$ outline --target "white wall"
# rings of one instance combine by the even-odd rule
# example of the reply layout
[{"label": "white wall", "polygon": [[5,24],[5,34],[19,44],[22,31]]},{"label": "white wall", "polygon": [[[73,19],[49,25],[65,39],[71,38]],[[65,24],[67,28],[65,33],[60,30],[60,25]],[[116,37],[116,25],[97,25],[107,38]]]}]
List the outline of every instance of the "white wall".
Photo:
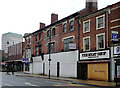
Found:
[{"label": "white wall", "polygon": [[[63,77],[77,77],[77,67],[78,55],[78,51],[72,51],[68,52],[64,52],[51,54],[51,59],[52,59],[50,63],[50,65],[51,75],[56,76],[57,76],[57,62],[60,62],[60,76]],[[41,59],[41,56],[35,57],[33,57],[33,73],[38,74],[44,73],[43,72],[43,63],[45,63],[45,74],[47,74],[48,76],[49,72],[49,63],[48,58],[49,60],[49,54],[45,54],[47,55],[44,55],[44,60]]]}]

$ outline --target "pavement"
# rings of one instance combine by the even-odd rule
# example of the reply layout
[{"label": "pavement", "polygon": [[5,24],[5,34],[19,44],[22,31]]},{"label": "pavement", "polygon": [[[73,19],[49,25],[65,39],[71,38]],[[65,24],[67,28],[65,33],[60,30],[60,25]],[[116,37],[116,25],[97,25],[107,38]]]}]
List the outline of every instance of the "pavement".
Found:
[{"label": "pavement", "polygon": [[[76,84],[81,85],[79,84],[84,85],[85,85],[97,87],[104,87],[111,88],[109,87],[115,88],[116,86],[116,82],[100,81],[92,80],[84,80],[73,78],[63,77],[59,77],[51,76],[50,75],[50,79],[59,80],[67,81],[73,83],[71,84]],[[33,74],[26,73],[22,72],[14,72],[14,75],[24,77],[33,77],[42,78],[49,79],[49,77],[47,75]],[[10,72],[10,74],[11,74],[11,73]]]}]

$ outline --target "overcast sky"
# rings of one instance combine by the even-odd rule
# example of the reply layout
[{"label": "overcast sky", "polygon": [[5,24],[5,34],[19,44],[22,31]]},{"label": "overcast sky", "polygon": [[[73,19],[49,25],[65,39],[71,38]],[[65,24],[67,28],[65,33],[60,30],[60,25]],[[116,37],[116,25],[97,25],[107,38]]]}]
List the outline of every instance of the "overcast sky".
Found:
[{"label": "overcast sky", "polygon": [[[1,38],[2,34],[9,32],[18,33],[24,35],[24,33],[30,33],[35,31],[39,29],[39,23],[42,22],[46,24],[47,25],[49,25],[51,20],[51,13],[57,13],[58,15],[59,20],[80,10],[84,8],[85,8],[85,0],[0,0],[0,47],[1,45]],[[120,0],[98,0],[98,9],[100,9],[112,4],[116,3],[116,2],[120,1]],[[1,46],[0,48],[1,50]]]}]

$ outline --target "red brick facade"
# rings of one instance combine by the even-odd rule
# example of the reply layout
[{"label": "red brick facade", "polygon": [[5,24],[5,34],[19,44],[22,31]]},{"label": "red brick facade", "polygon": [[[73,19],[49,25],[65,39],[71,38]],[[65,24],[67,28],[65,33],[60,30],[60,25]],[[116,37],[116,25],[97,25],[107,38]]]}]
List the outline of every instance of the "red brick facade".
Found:
[{"label": "red brick facade", "polygon": [[[51,42],[54,42],[55,46],[54,44],[55,51],[53,52],[63,52],[64,50],[64,43],[63,39],[70,37],[74,37],[73,42],[74,43],[76,44],[76,48],[77,50],[80,45],[80,52],[84,52],[83,38],[90,36],[90,50],[88,51],[92,51],[97,50],[96,41],[97,35],[103,33],[105,34],[105,45],[104,49],[109,48],[111,45],[111,31],[118,31],[119,33],[119,42],[120,40],[120,2],[117,3],[106,7],[100,10],[97,10],[97,7],[93,7],[87,8],[89,7],[88,2],[86,8],[67,17],[63,19],[59,20],[58,19],[58,15],[56,14],[52,14],[51,17],[51,24],[47,26],[43,25],[42,25],[41,29],[36,31],[29,35],[30,37],[31,35],[31,45],[30,43],[31,49],[31,56],[32,54],[36,56],[36,47],[41,47],[41,52],[39,52],[39,56],[41,53],[45,53],[45,54],[49,53],[48,49],[48,45],[50,40],[48,36],[47,38],[47,33],[50,28],[51,30]],[[97,18],[101,16],[105,17],[104,18],[104,27],[99,29],[98,30],[96,25],[97,23]],[[84,33],[83,32],[83,23],[88,20],[90,20],[90,32]],[[63,27],[64,23],[67,23],[67,31],[65,34],[63,31]],[[74,29],[72,30],[70,30],[70,23],[73,19],[74,23]],[[29,36],[25,36],[25,51],[27,48],[26,37],[28,37]],[[78,31],[78,22],[81,22],[80,23],[80,31]],[[52,32],[54,28],[55,30],[55,35],[53,36]],[[94,6],[97,6],[97,3],[93,3]],[[80,32],[80,40],[78,37],[78,35]],[[78,44],[78,39],[79,39],[80,42]],[[78,21],[79,15],[80,17],[79,21]],[[108,19],[108,24],[107,22]],[[36,37],[37,35],[37,39]],[[41,35],[41,39],[40,37]],[[107,38],[108,36],[108,39]],[[107,42],[108,41],[108,44]]]}]

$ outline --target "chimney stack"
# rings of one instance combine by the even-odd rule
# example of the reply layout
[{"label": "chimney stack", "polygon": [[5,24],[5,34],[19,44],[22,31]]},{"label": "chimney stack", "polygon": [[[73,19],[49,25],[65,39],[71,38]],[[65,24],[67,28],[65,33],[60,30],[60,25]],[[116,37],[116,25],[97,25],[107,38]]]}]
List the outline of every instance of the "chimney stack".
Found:
[{"label": "chimney stack", "polygon": [[40,29],[44,27],[45,27],[45,23],[41,23],[40,21]]},{"label": "chimney stack", "polygon": [[92,12],[99,10],[98,9],[97,0],[86,0],[86,8],[88,9]]},{"label": "chimney stack", "polygon": [[51,16],[51,24],[57,21],[58,21],[58,14],[56,14],[52,13]]}]

